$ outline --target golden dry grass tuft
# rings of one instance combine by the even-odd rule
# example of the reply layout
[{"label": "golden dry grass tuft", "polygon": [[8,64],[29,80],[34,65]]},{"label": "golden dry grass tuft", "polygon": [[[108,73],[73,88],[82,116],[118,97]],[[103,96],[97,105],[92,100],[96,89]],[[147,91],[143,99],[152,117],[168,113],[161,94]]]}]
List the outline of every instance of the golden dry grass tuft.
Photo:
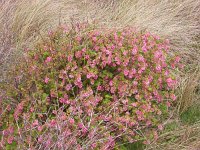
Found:
[{"label": "golden dry grass tuft", "polygon": [[178,125],[174,130],[167,132],[164,133],[159,136],[158,141],[154,142],[145,149],[146,150],[167,150],[199,150],[200,148],[200,122],[198,122],[194,124],[189,126],[190,125]]},{"label": "golden dry grass tuft", "polygon": [[177,110],[179,114],[183,113],[185,111],[190,107],[195,104],[199,105],[200,103],[200,91],[199,93],[200,87],[200,71],[198,67],[197,66],[195,71],[191,73],[185,73],[184,78],[183,76],[179,83],[179,88],[177,89],[177,93],[179,97],[178,98],[178,106]]}]

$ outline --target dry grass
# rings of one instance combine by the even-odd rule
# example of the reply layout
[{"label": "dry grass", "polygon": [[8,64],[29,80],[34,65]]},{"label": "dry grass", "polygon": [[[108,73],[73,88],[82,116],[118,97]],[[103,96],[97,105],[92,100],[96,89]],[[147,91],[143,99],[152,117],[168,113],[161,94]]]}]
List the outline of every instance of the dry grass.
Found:
[{"label": "dry grass", "polygon": [[194,72],[185,74],[185,76],[180,80],[179,87],[177,91],[178,96],[178,110],[177,108],[178,114],[180,114],[185,111],[190,107],[195,104],[200,104],[200,91],[199,93],[200,87],[200,71],[198,67],[197,68]]},{"label": "dry grass", "polygon": [[198,122],[193,125],[188,126],[184,125],[179,125],[175,130],[168,132],[166,132],[160,135],[158,141],[156,142],[154,142],[145,149],[148,150],[155,150],[153,149],[159,150],[163,149],[164,150],[199,150],[200,148],[200,122]]},{"label": "dry grass", "polygon": [[[198,66],[200,65],[200,42],[199,38],[200,34],[200,0],[139,0],[121,0],[117,1],[111,0],[1,0],[0,3],[0,82],[7,82],[8,71],[12,65],[18,62],[22,57],[24,47],[30,47],[44,36],[48,30],[56,27],[61,23],[71,24],[72,22],[83,21],[96,21],[100,26],[107,27],[119,27],[119,28],[130,25],[142,30],[146,30],[159,35],[162,37],[170,39],[173,52],[177,52],[181,55],[183,63],[187,66],[187,70],[176,74],[180,80],[177,92],[179,98],[178,101],[178,115],[195,103],[196,104],[200,103],[199,93],[200,89],[200,70]],[[182,144],[186,147],[178,147],[178,149],[189,149],[193,142],[189,143],[187,140]],[[167,134],[167,136],[178,133],[184,133],[185,127],[181,127],[177,132]],[[199,133],[194,140],[192,141],[198,143],[200,139]],[[188,127],[200,132],[200,129],[195,126]],[[181,142],[176,142],[174,143],[170,143],[171,146],[178,144]]]}]

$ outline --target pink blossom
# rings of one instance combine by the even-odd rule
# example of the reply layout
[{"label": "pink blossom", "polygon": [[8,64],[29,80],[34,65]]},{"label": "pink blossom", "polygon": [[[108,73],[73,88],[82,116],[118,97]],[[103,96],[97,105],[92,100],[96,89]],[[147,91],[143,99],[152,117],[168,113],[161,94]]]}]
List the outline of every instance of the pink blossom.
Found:
[{"label": "pink blossom", "polygon": [[162,51],[159,50],[154,53],[154,58],[159,59],[162,55]]},{"label": "pink blossom", "polygon": [[123,63],[124,66],[128,66],[129,62],[129,60],[127,58]]},{"label": "pink blossom", "polygon": [[69,78],[73,78],[75,77],[71,74],[70,73]]},{"label": "pink blossom", "polygon": [[92,39],[95,43],[97,41],[97,37],[92,37]]},{"label": "pink blossom", "polygon": [[136,72],[137,72],[135,68],[133,68],[132,70],[131,68],[131,73],[136,74]]},{"label": "pink blossom", "polygon": [[146,125],[149,126],[153,123],[149,120],[147,120]]},{"label": "pink blossom", "polygon": [[155,96],[158,96],[159,94],[157,90],[154,90],[153,93]]},{"label": "pink blossom", "polygon": [[123,54],[125,57],[128,53],[128,51],[124,51]]},{"label": "pink blossom", "polygon": [[151,141],[149,140],[145,140],[143,143],[146,145],[150,145],[151,143]]},{"label": "pink blossom", "polygon": [[163,99],[161,95],[157,95],[156,97],[158,102],[160,103]]},{"label": "pink blossom", "polygon": [[47,77],[45,77],[44,82],[47,84],[49,82],[49,78]]},{"label": "pink blossom", "polygon": [[176,98],[175,94],[170,94],[170,98],[174,101],[176,100]]},{"label": "pink blossom", "polygon": [[162,131],[163,129],[163,125],[159,124],[161,125],[158,125],[158,129]]},{"label": "pink blossom", "polygon": [[94,50],[97,51],[100,49],[98,45],[97,47],[95,44]]},{"label": "pink blossom", "polygon": [[71,62],[72,60],[72,56],[68,56],[67,58],[68,62]]},{"label": "pink blossom", "polygon": [[123,105],[124,104],[127,104],[128,103],[128,99],[126,99],[122,100]]},{"label": "pink blossom", "polygon": [[45,147],[50,147],[51,145],[51,141],[52,140],[48,139],[45,144],[47,146]]},{"label": "pink blossom", "polygon": [[150,74],[148,77],[149,82],[152,82],[153,80],[153,78]]},{"label": "pink blossom", "polygon": [[121,64],[121,61],[119,57],[115,57],[116,64],[119,65]]},{"label": "pink blossom", "polygon": [[153,134],[154,134],[154,139],[157,140],[158,138],[158,134],[155,130]]},{"label": "pink blossom", "polygon": [[137,103],[135,102],[131,104],[133,107],[137,107]]},{"label": "pink blossom", "polygon": [[62,115],[61,118],[63,121],[67,119],[67,116],[66,115]]},{"label": "pink blossom", "polygon": [[180,62],[180,59],[182,59],[178,56],[175,57],[175,61],[176,63]]},{"label": "pink blossom", "polygon": [[164,74],[166,76],[170,75],[169,74],[169,71],[167,69]]},{"label": "pink blossom", "polygon": [[147,86],[149,86],[150,82],[151,81],[147,80],[145,82],[144,80],[144,85]]},{"label": "pink blossom", "polygon": [[102,91],[103,89],[104,88],[100,85],[98,85],[97,88],[98,91]]},{"label": "pink blossom", "polygon": [[162,70],[161,66],[158,64],[156,66],[156,71],[161,72]]},{"label": "pink blossom", "polygon": [[175,69],[175,63],[171,63],[172,70],[173,69]]},{"label": "pink blossom", "polygon": [[106,51],[105,51],[107,55],[111,55],[113,53],[111,51],[106,49]]},{"label": "pink blossom", "polygon": [[133,81],[133,85],[136,86],[138,85],[138,82],[137,81]]},{"label": "pink blossom", "polygon": [[72,86],[72,84],[67,84],[65,88],[67,92],[68,91],[71,90]]},{"label": "pink blossom", "polygon": [[158,83],[161,84],[162,84],[162,80],[161,76],[158,80]]},{"label": "pink blossom", "polygon": [[108,56],[107,64],[108,62],[109,66],[112,62],[112,56]]},{"label": "pink blossom", "polygon": [[82,51],[78,51],[76,52],[75,53],[75,57],[77,58],[81,58],[82,56]]},{"label": "pink blossom", "polygon": [[114,34],[114,38],[117,42],[118,40],[118,36],[116,32]]},{"label": "pink blossom", "polygon": [[37,128],[39,132],[40,131],[41,132],[43,128],[42,126],[38,126]]},{"label": "pink blossom", "polygon": [[60,103],[69,104],[70,104],[68,97],[67,93],[66,95],[65,93],[64,98],[61,98],[59,99]]},{"label": "pink blossom", "polygon": [[55,110],[54,109],[52,113],[54,114],[57,114],[57,111]]},{"label": "pink blossom", "polygon": [[122,42],[119,42],[118,45],[120,47],[122,47],[123,43],[122,45]]},{"label": "pink blossom", "polygon": [[168,87],[172,87],[175,83],[175,81],[170,78],[169,78],[166,80]]},{"label": "pink blossom", "polygon": [[76,40],[79,42],[80,42],[82,38],[79,36],[75,38],[77,39]]},{"label": "pink blossom", "polygon": [[124,75],[127,76],[128,76],[129,72],[129,70],[127,69],[124,70]]},{"label": "pink blossom", "polygon": [[138,94],[134,97],[138,100],[140,99],[140,95]]},{"label": "pink blossom", "polygon": [[9,131],[6,129],[5,130],[4,129],[2,133],[4,136],[9,135]]},{"label": "pink blossom", "polygon": [[78,75],[76,80],[77,82],[81,82],[81,75]]},{"label": "pink blossom", "polygon": [[113,82],[112,79],[109,83],[110,86],[113,86]]},{"label": "pink blossom", "polygon": [[92,146],[92,149],[96,148],[97,144],[95,143],[94,143],[90,146]]},{"label": "pink blossom", "polygon": [[170,107],[171,106],[170,102],[167,101],[166,103],[167,107]]},{"label": "pink blossom", "polygon": [[182,69],[186,66],[183,64],[178,64],[178,66],[181,70]]},{"label": "pink blossom", "polygon": [[138,72],[138,74],[141,74],[145,71],[143,69],[139,69]]},{"label": "pink blossom", "polygon": [[104,121],[108,121],[107,122],[111,120],[112,119],[112,115],[108,115],[110,116],[104,116]]},{"label": "pink blossom", "polygon": [[86,77],[88,78],[86,79],[89,79],[95,76],[93,73],[88,73]]},{"label": "pink blossom", "polygon": [[12,143],[14,139],[14,137],[13,136],[9,136],[7,140],[8,144],[12,144]]},{"label": "pink blossom", "polygon": [[146,42],[142,47],[143,52],[147,52]]},{"label": "pink blossom", "polygon": [[87,133],[88,129],[85,127],[83,123],[80,123],[78,124],[79,128],[83,129],[81,130],[83,133],[83,134]]},{"label": "pink blossom", "polygon": [[22,102],[18,104],[16,110],[15,108],[14,116],[15,120],[18,120],[19,116],[22,112],[23,111],[24,103]]},{"label": "pink blossom", "polygon": [[51,30],[50,31],[49,29],[48,34],[50,37],[53,33],[53,31]]},{"label": "pink blossom", "polygon": [[81,51],[85,53],[86,52],[86,48],[83,48]]},{"label": "pink blossom", "polygon": [[142,111],[138,110],[137,109],[136,113],[139,120],[144,120],[143,113]]},{"label": "pink blossom", "polygon": [[109,49],[111,49],[113,51],[116,47],[114,44],[112,45],[110,46],[110,45],[106,47],[110,47]]},{"label": "pink blossom", "polygon": [[165,40],[166,44],[169,44],[170,43],[169,39],[167,39]]},{"label": "pink blossom", "polygon": [[133,74],[130,70],[128,78],[129,77],[131,80],[133,78]]},{"label": "pink blossom", "polygon": [[52,58],[53,57],[47,57],[45,61],[45,63],[47,63],[51,62]]},{"label": "pink blossom", "polygon": [[64,136],[66,137],[72,134],[71,130],[70,129],[66,129],[64,132]]},{"label": "pink blossom", "polygon": [[157,35],[154,35],[154,37],[157,41],[158,40],[161,38]]},{"label": "pink blossom", "polygon": [[50,121],[50,126],[53,127],[55,126],[57,122],[55,121],[57,120],[53,119]]},{"label": "pink blossom", "polygon": [[34,126],[38,126],[39,125],[38,120],[35,120],[32,125]]},{"label": "pink blossom", "polygon": [[138,56],[138,61],[140,62],[144,62],[145,60],[143,56],[141,55]]},{"label": "pink blossom", "polygon": [[30,112],[33,112],[34,111],[34,107],[31,107],[30,110]]},{"label": "pink blossom", "polygon": [[135,47],[132,49],[132,54],[135,55],[137,54],[138,50],[137,46],[133,46]]},{"label": "pink blossom", "polygon": [[101,33],[99,31],[95,31],[94,34],[94,35],[99,36]]},{"label": "pink blossom", "polygon": [[166,62],[162,62],[162,66],[163,68],[167,67],[167,63]]},{"label": "pink blossom", "polygon": [[75,121],[74,120],[73,118],[69,118],[69,123],[73,125]]},{"label": "pink blossom", "polygon": [[131,122],[129,123],[130,127],[132,127],[137,124],[135,122]]},{"label": "pink blossom", "polygon": [[40,135],[38,139],[38,143],[39,141],[41,143],[43,139],[41,135]]},{"label": "pink blossom", "polygon": [[82,82],[75,82],[75,85],[79,87],[81,89],[83,86]]},{"label": "pink blossom", "polygon": [[15,127],[11,126],[8,128],[9,134],[13,134],[14,132],[14,128]]}]

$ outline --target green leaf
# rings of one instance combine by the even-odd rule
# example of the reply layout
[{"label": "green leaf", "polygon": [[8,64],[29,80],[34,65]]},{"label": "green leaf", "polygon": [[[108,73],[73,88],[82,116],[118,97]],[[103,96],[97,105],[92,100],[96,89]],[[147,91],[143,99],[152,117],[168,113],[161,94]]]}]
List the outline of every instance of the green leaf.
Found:
[{"label": "green leaf", "polygon": [[105,97],[107,99],[112,99],[113,98],[110,94],[106,94]]},{"label": "green leaf", "polygon": [[42,95],[42,102],[44,103],[45,102],[47,97],[48,97],[48,94],[44,93]]},{"label": "green leaf", "polygon": [[103,104],[108,104],[110,101],[110,99],[107,99],[107,98],[103,100]]},{"label": "green leaf", "polygon": [[6,150],[15,150],[17,145],[17,142],[13,141],[12,144],[7,144],[6,146]]},{"label": "green leaf", "polygon": [[49,52],[45,51],[43,54],[44,59],[45,58],[49,56]]}]

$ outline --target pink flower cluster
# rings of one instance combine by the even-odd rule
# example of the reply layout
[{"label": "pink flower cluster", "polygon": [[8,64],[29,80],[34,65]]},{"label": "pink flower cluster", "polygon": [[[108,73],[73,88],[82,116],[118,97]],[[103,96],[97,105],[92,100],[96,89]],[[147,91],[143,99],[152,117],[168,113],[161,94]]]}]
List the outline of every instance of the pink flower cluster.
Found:
[{"label": "pink flower cluster", "polygon": [[[80,34],[78,31],[88,29],[85,24],[80,24],[72,29],[68,28],[60,28],[55,32],[51,32],[50,36],[51,42],[41,43],[40,50],[31,51],[29,59],[26,63],[36,68],[34,71],[30,70],[26,71],[27,75],[26,85],[30,87],[34,81],[37,90],[31,90],[23,84],[22,96],[28,103],[19,102],[13,114],[16,121],[25,116],[27,120],[21,122],[21,128],[29,139],[26,144],[34,146],[37,142],[44,149],[48,149],[53,147],[56,149],[68,149],[73,148],[80,149],[87,149],[86,145],[92,149],[112,149],[120,140],[132,142],[137,141],[140,136],[136,130],[141,130],[145,131],[151,127],[152,131],[148,136],[156,138],[155,130],[163,128],[159,119],[162,112],[162,105],[170,106],[171,102],[176,99],[173,90],[177,82],[174,77],[170,74],[170,69],[176,68],[179,64],[180,58],[175,56],[175,60],[168,56],[169,47],[169,43],[150,33],[141,33],[131,28],[126,28],[122,30],[111,29],[107,31],[101,30],[92,30]],[[38,131],[36,137],[30,137],[30,130]],[[32,122],[30,125],[25,122]],[[54,42],[55,38],[59,42]],[[13,140],[10,137],[9,142]]]}]

